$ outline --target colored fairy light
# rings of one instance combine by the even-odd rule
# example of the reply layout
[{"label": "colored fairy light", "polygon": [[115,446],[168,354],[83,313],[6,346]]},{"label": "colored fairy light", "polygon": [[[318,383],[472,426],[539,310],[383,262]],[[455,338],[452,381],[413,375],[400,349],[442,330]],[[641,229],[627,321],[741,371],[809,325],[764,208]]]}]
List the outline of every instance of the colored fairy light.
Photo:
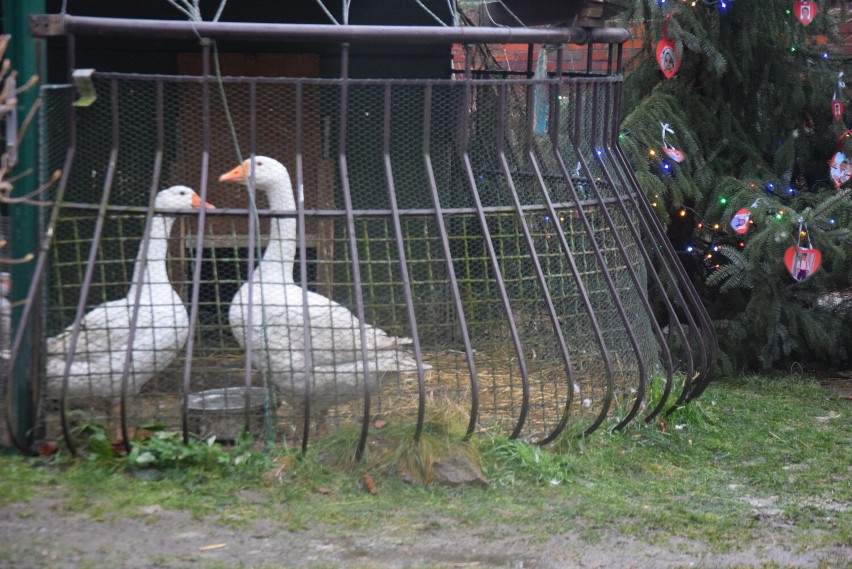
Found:
[{"label": "colored fairy light", "polygon": [[601,149],[597,149],[596,152],[599,157],[602,156],[603,152]]},{"label": "colored fairy light", "polygon": [[719,250],[719,246],[715,245],[712,248],[712,249],[714,252],[718,252]]},{"label": "colored fairy light", "polygon": [[685,209],[681,209],[679,213],[679,214],[681,217],[685,217],[686,215],[686,211]]},{"label": "colored fairy light", "polygon": [[691,253],[692,252],[694,251],[694,248],[691,246],[687,246],[686,251]]},{"label": "colored fairy light", "polygon": [[716,223],[713,225],[713,229],[716,230],[718,230],[720,228],[720,224]]},{"label": "colored fairy light", "polygon": [[721,197],[723,198],[720,198],[720,203],[723,205],[727,203],[727,199],[725,197]]},{"label": "colored fairy light", "polygon": [[834,225],[835,223],[835,219],[833,218],[831,218],[828,220],[829,224]]},{"label": "colored fairy light", "polygon": [[665,170],[669,170],[671,167],[671,165],[667,162],[663,162],[663,164],[662,165]]},{"label": "colored fairy light", "polygon": [[649,149],[649,156],[654,157],[656,155],[656,151],[653,149]]},{"label": "colored fairy light", "polygon": [[775,216],[776,220],[778,220],[782,219],[783,213],[781,212],[777,212]]},{"label": "colored fairy light", "polygon": [[828,52],[823,52],[822,54],[822,58],[824,59],[828,59],[829,57],[829,56]]},{"label": "colored fairy light", "polygon": [[793,194],[795,190],[791,187],[788,187],[787,189],[787,193],[789,194]]},{"label": "colored fairy light", "polygon": [[738,244],[741,248],[745,247],[745,243],[742,241],[741,240]]}]

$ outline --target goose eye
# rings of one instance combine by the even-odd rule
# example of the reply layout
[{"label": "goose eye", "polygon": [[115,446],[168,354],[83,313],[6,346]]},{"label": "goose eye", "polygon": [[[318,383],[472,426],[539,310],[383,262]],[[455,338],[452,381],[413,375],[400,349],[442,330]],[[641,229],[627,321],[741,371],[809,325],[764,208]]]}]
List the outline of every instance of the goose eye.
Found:
[{"label": "goose eye", "polygon": [[261,161],[257,161],[256,164],[258,166],[260,166],[264,163]]}]

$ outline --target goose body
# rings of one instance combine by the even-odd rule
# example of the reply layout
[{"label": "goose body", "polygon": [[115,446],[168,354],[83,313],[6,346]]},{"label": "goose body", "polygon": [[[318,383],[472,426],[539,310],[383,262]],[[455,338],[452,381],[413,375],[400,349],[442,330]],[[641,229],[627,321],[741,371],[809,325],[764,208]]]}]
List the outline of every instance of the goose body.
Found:
[{"label": "goose body", "polygon": [[[296,250],[296,219],[292,218],[272,218],[268,245],[259,264],[250,278],[236,293],[229,310],[229,323],[237,341],[245,350],[249,336],[249,314],[251,318],[252,364],[268,376],[291,406],[304,404],[305,383],[311,375],[310,404],[313,412],[319,413],[331,406],[363,395],[365,378],[359,320],[349,309],[322,295],[307,290],[307,313],[303,309],[303,289],[293,280],[293,267]],[[417,372],[417,362],[404,348],[412,343],[411,339],[392,336],[378,328],[365,323],[368,368],[373,384],[380,384],[391,375]],[[256,157],[254,165],[255,187],[267,194],[270,210],[291,211],[296,209],[290,177],[285,167],[269,157]],[[250,176],[251,160],[220,176],[220,181],[243,183]],[[305,328],[310,330],[312,374],[307,373],[305,357]]]},{"label": "goose body", "polygon": [[[138,314],[128,379],[128,395],[137,394],[144,384],[166,368],[175,358],[186,342],[190,330],[187,309],[169,281],[166,264],[169,237],[175,217],[157,213],[152,217],[146,263],[142,275]],[[101,304],[86,313],[81,324],[68,375],[67,397],[95,397],[115,399],[121,395],[123,374],[126,362],[136,295],[136,283],[143,270],[141,243],[128,296]],[[60,398],[66,367],[66,359],[72,348],[73,323],[61,333],[48,339],[46,369],[48,398]],[[155,205],[158,209],[185,209],[199,207],[202,202],[194,191],[184,186],[175,186],[157,193]]]}]

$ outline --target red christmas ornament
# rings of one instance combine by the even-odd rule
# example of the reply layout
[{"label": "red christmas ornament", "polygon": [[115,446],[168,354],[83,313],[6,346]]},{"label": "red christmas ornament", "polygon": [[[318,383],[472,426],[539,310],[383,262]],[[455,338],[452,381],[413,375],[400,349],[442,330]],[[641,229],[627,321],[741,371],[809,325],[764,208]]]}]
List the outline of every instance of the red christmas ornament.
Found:
[{"label": "red christmas ornament", "polygon": [[747,208],[742,208],[736,212],[731,221],[731,226],[737,234],[742,234],[748,231],[750,216],[750,210]]},{"label": "red christmas ornament", "polygon": [[662,149],[666,155],[674,161],[680,163],[685,157],[683,153],[675,148],[670,146],[666,146],[662,148]]},{"label": "red christmas ornament", "polygon": [[844,106],[842,102],[837,99],[833,99],[831,105],[832,113],[835,121],[841,121],[843,117],[844,110]]},{"label": "red christmas ornament", "polygon": [[667,31],[668,21],[672,14],[667,15],[664,23],[661,41],[657,45],[656,55],[658,64],[664,75],[668,79],[672,78],[676,73],[679,68],[681,61],[677,54],[675,44],[667,39]]},{"label": "red christmas ornament", "polygon": [[814,274],[819,268],[821,261],[821,253],[817,250],[813,248],[806,248],[795,245],[788,248],[784,256],[785,265],[792,276],[798,281],[804,281]]},{"label": "red christmas ornament", "polygon": [[798,20],[804,25],[810,24],[815,16],[817,11],[817,6],[815,2],[807,1],[798,1],[794,3],[794,13]]},{"label": "red christmas ornament", "polygon": [[676,163],[679,163],[683,161],[685,156],[682,152],[666,142],[666,133],[670,133],[674,134],[674,131],[670,128],[668,123],[661,123],[662,129],[662,149],[665,154]]}]

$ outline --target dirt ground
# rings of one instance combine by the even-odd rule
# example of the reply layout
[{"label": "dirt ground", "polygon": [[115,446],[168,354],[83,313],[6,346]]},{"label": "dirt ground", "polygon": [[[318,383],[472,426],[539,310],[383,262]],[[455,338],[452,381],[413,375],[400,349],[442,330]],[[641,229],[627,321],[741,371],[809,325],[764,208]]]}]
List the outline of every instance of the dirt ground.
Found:
[{"label": "dirt ground", "polygon": [[[680,539],[667,541],[665,545],[643,543],[632,537],[605,533],[600,540],[589,542],[555,527],[551,538],[543,542],[532,542],[515,528],[501,527],[484,530],[441,519],[425,520],[417,527],[388,527],[376,535],[317,527],[292,532],[275,519],[255,520],[237,530],[213,520],[196,520],[187,512],[165,510],[157,505],[142,508],[136,517],[99,520],[96,511],[69,512],[59,507],[62,495],[7,506],[0,511],[0,567],[9,569],[146,568],[304,568],[452,568],[461,567],[527,569],[602,568],[627,568],[816,567],[849,569],[852,565],[852,547],[803,549],[793,545],[792,529],[766,521],[765,538],[758,547],[731,553],[715,553],[701,543]],[[263,493],[246,491],[245,501],[264,500]]]}]

